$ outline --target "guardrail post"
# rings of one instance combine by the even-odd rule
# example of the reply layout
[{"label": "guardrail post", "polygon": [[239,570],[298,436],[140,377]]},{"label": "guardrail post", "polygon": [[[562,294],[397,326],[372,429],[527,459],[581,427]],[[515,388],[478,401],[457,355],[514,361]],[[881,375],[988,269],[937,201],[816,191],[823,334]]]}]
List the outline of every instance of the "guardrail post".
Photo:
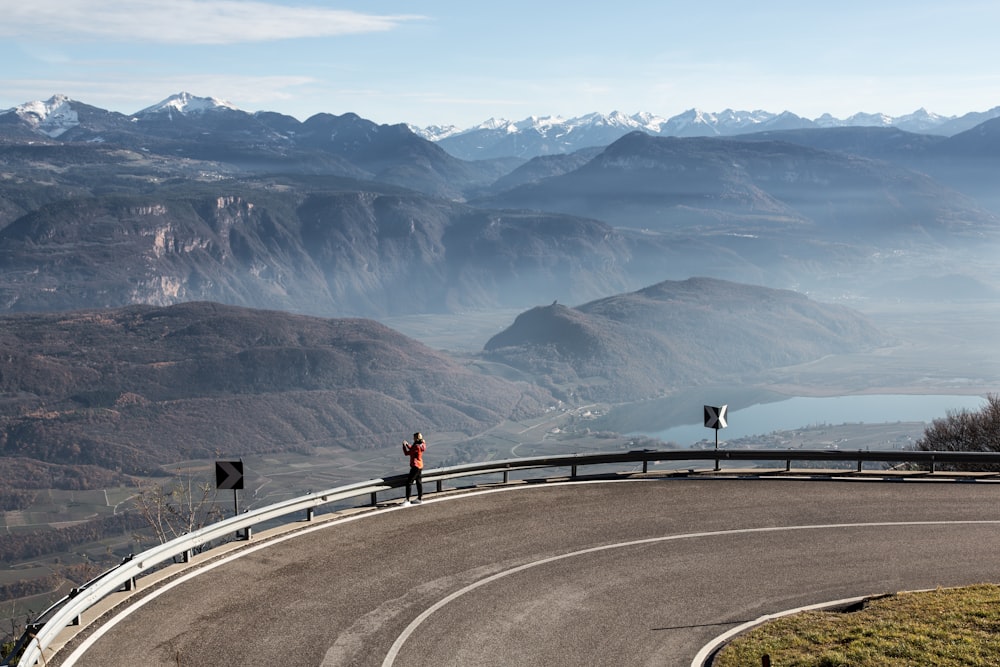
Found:
[{"label": "guardrail post", "polygon": [[189,563],[193,556],[192,549],[185,549],[181,555],[181,563]]},{"label": "guardrail post", "polygon": [[786,459],[786,467],[785,471],[788,472],[790,472],[791,466],[791,459]]},{"label": "guardrail post", "polygon": [[311,523],[314,519],[315,513],[315,507],[309,507],[306,511],[306,521]]},{"label": "guardrail post", "polygon": [[371,492],[370,497],[370,503],[373,507],[377,505],[377,492]]},{"label": "guardrail post", "polygon": [[[85,590],[81,587],[72,587],[68,595],[68,597],[71,599],[75,597]],[[81,618],[78,614],[71,621],[70,625],[75,626],[79,626],[81,623]]]},{"label": "guardrail post", "polygon": [[436,485],[436,489],[437,493],[441,493],[443,489],[443,480],[437,480]]},{"label": "guardrail post", "polygon": [[577,465],[573,464],[571,468],[571,478],[576,478],[577,476]]},{"label": "guardrail post", "polygon": [[253,530],[251,526],[247,526],[245,529],[245,540],[249,542],[252,538],[252,530]]},{"label": "guardrail post", "polygon": [[862,468],[863,462],[861,456],[861,451],[863,450],[859,450],[859,458],[857,464],[857,471],[858,473],[862,472]]},{"label": "guardrail post", "polygon": [[[137,577],[133,576],[124,582],[123,591],[132,591],[136,589],[136,578]],[[134,555],[135,554],[131,553],[126,556],[122,558],[121,565],[123,565],[130,561],[134,559]]]},{"label": "guardrail post", "polygon": [[502,477],[502,481],[504,485],[508,484],[509,480],[509,471],[504,469]]},{"label": "guardrail post", "polygon": [[935,463],[935,458],[932,454],[930,461],[930,471],[932,474],[935,473],[936,467]]},{"label": "guardrail post", "polygon": [[648,472],[648,460],[644,458],[642,468],[642,473],[644,474]]}]

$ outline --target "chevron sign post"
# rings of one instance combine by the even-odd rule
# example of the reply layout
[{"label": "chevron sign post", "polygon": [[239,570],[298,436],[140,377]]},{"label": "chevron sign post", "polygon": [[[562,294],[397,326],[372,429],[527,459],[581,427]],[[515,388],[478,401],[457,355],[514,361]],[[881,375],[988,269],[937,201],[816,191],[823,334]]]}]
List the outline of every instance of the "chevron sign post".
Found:
[{"label": "chevron sign post", "polygon": [[[239,515],[238,494],[238,490],[244,489],[243,476],[243,460],[237,461],[216,461],[216,485],[218,490],[232,489],[234,494],[234,511],[235,515]],[[250,532],[248,528],[247,533],[248,540]]]},{"label": "chevron sign post", "polygon": [[[727,428],[727,404],[719,407],[704,405],[704,424],[706,428],[713,428],[715,431],[715,450],[718,451],[718,431],[723,428]],[[715,462],[715,471],[720,470],[718,458]]]}]

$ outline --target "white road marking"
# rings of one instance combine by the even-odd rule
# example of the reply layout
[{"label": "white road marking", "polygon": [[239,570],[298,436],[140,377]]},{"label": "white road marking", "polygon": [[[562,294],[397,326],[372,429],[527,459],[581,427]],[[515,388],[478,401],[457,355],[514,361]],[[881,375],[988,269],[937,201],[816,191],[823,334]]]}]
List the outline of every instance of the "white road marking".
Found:
[{"label": "white road marking", "polygon": [[[482,579],[452,593],[428,608],[414,619],[397,638],[389,650],[381,667],[392,667],[403,645],[427,618],[456,599],[480,587],[505,577],[539,566],[566,559],[613,549],[663,542],[718,536],[805,530],[829,530],[834,529],[953,525],[991,525],[1000,524],[1000,520],[965,520],[961,521],[917,521],[829,524],[751,528],[703,532],[664,536],[598,546],[543,559],[518,566]],[[692,663],[693,667],[697,667],[701,663]]]}]

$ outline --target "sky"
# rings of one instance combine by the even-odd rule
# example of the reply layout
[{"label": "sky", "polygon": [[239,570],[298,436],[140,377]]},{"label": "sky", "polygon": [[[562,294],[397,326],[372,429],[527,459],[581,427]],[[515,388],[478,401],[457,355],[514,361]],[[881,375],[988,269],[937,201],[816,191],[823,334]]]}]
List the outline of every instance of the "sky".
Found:
[{"label": "sky", "polygon": [[519,120],[532,116],[576,117],[594,112],[648,112],[667,118],[689,109],[789,111],[811,119],[828,112],[841,119],[859,112],[904,115],[921,108],[949,117],[1000,107],[1000,3],[995,0],[814,2],[778,0],[691,2],[632,0],[596,3],[509,0],[497,4],[457,0],[374,0],[348,2],[303,0],[0,0],[0,110],[60,94],[100,108],[131,114],[181,92],[222,99],[245,111],[277,111],[303,120],[317,113],[354,113],[377,123],[471,127],[491,118]]}]

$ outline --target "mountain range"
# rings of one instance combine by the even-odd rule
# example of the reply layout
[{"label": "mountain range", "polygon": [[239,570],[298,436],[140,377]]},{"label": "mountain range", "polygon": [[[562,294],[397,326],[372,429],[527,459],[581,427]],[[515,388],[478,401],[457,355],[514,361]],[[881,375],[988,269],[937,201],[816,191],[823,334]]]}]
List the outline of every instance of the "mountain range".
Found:
[{"label": "mountain range", "polygon": [[0,113],[0,145],[41,145],[108,146],[175,158],[216,162],[206,169],[241,174],[261,172],[330,175],[412,187],[435,195],[452,198],[460,197],[462,188],[489,183],[496,177],[496,167],[459,161],[434,144],[416,136],[404,125],[377,125],[350,113],[339,116],[318,113],[302,123],[292,117],[270,112],[247,113],[212,98],[199,98],[182,93],[130,116],[97,108],[58,95],[45,102],[31,103]]},{"label": "mountain range", "polygon": [[[533,116],[518,121],[491,118],[473,127],[406,125],[414,134],[442,146],[452,155],[467,160],[509,157],[528,158],[543,155],[566,153],[594,146],[604,146],[633,131],[642,131],[653,136],[693,137],[730,136],[762,132],[843,127],[870,127],[893,128],[912,133],[939,136],[954,136],[1000,115],[1000,105],[986,111],[966,113],[960,116],[945,116],[922,109],[900,116],[861,112],[840,119],[828,113],[810,120],[786,110],[782,113],[726,109],[718,113],[693,108],[668,118],[648,112],[629,114],[617,111],[605,114],[596,112],[577,117]],[[300,124],[292,117],[270,112],[246,113],[224,100],[181,92],[131,115],[103,112],[115,121],[128,120],[140,122],[166,118],[170,121],[179,121],[190,115],[201,115],[207,112],[233,112],[252,116],[276,130],[292,130]],[[93,120],[92,108],[58,94],[45,101],[31,101],[0,112],[0,122],[12,124],[15,117],[37,133],[54,139]]]},{"label": "mountain range", "polygon": [[850,238],[875,246],[892,237],[903,243],[944,238],[962,232],[960,221],[976,217],[985,222],[992,216],[949,194],[948,190],[921,172],[843,152],[824,150],[759,135],[751,141],[734,138],[659,138],[637,131],[620,138],[580,166],[515,186],[509,176],[503,191],[472,202],[491,208],[543,210],[597,218],[619,228],[641,228],[664,232],[690,234],[694,231],[751,235],[778,243],[783,239],[801,242]]},{"label": "mountain range", "polygon": [[439,144],[455,156],[469,160],[508,156],[528,157],[573,152],[587,147],[607,145],[634,130],[654,136],[691,137],[722,137],[773,131],[854,127],[892,128],[912,133],[939,136],[953,136],[1000,115],[1000,106],[984,112],[972,112],[959,116],[943,116],[920,109],[910,114],[894,117],[883,114],[858,113],[842,120],[826,114],[811,120],[790,112],[776,113],[761,110],[747,111],[727,109],[716,114],[694,108],[667,119],[646,112],[629,115],[617,111],[609,114],[594,113],[568,119],[556,116],[531,117],[518,121],[490,119],[474,127],[461,129],[454,126],[410,127],[415,133]]},{"label": "mountain range", "polygon": [[955,135],[918,134],[893,127],[842,127],[772,130],[722,137],[664,137],[645,130],[626,133],[607,144],[532,158],[461,159],[402,125],[378,125],[352,114],[318,114],[303,122],[273,112],[246,113],[217,100],[180,94],[128,117],[61,97],[0,112],[0,310],[19,311],[210,301],[329,317],[390,315],[495,308],[528,308],[553,299],[575,304],[657,283],[699,275],[827,295],[875,296],[890,281],[897,285],[960,273],[987,284],[997,282],[994,250],[1000,229],[1000,117]]}]

